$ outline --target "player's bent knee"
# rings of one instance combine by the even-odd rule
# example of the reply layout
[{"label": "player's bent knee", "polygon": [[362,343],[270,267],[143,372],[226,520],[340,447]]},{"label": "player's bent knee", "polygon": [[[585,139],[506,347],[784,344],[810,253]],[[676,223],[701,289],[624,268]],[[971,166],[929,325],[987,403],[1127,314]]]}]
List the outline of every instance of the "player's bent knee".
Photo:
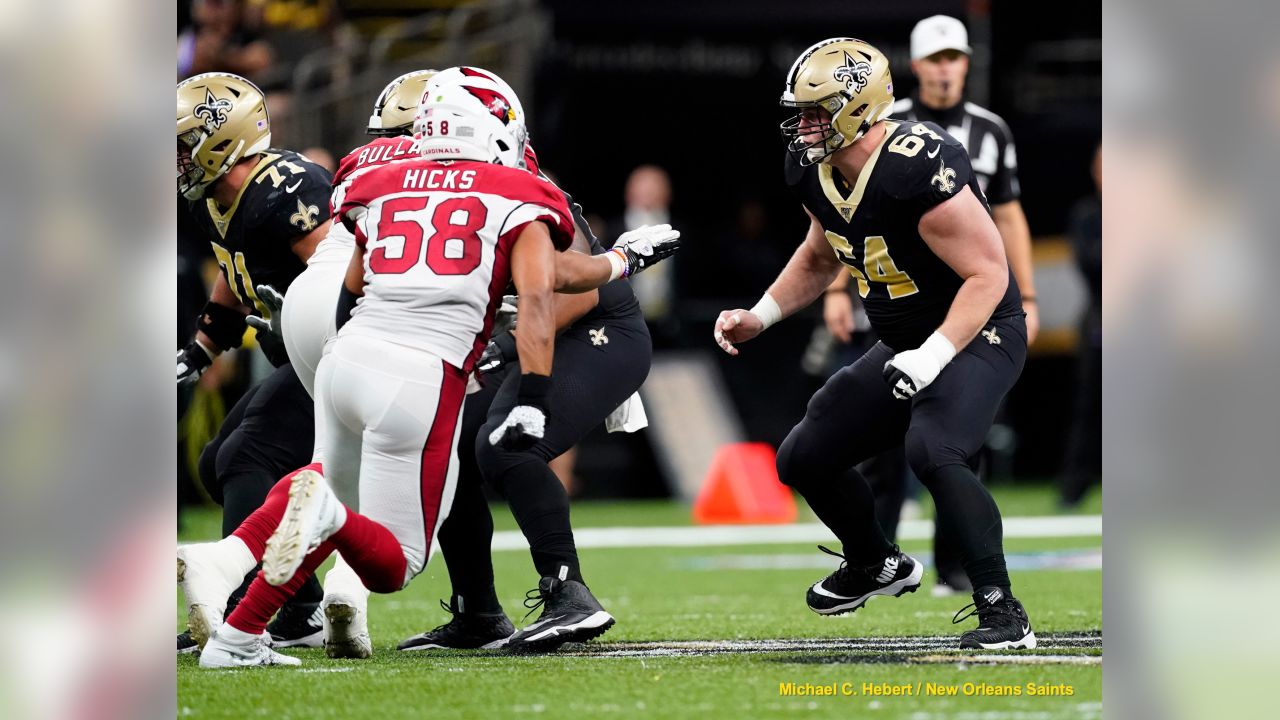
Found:
[{"label": "player's bent knee", "polygon": [[802,425],[794,428],[781,445],[777,454],[776,463],[779,479],[785,484],[798,490],[814,479],[825,475],[825,469],[821,467],[819,454],[814,452],[804,437]]},{"label": "player's bent knee", "polygon": [[948,465],[965,465],[968,459],[965,452],[954,444],[949,442],[941,433],[924,428],[913,428],[906,433],[904,440],[904,447],[907,460],[912,470],[923,482],[927,483],[929,475],[938,468]]},{"label": "player's bent knee", "polygon": [[221,484],[218,480],[217,461],[221,443],[216,439],[206,444],[199,457],[198,466],[199,479],[212,499],[220,505],[222,504],[222,493]]}]

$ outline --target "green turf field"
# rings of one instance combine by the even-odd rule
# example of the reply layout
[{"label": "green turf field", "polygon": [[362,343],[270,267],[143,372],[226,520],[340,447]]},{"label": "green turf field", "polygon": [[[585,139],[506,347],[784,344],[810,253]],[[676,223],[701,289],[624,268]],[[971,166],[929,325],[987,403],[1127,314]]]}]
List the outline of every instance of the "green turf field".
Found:
[{"label": "green turf field", "polygon": [[[499,654],[436,656],[396,653],[396,642],[448,620],[437,601],[448,596],[447,575],[438,556],[404,593],[370,597],[370,628],[377,650],[369,661],[331,661],[320,650],[286,651],[303,659],[304,667],[205,672],[190,655],[178,659],[178,715],[196,718],[303,718],[702,717],[968,717],[1013,718],[1096,717],[1101,715],[1101,571],[1097,569],[1013,570],[1014,590],[1027,607],[1042,645],[1036,652],[977,656],[952,650],[962,628],[949,621],[969,598],[932,598],[930,573],[920,591],[898,599],[876,598],[854,615],[823,619],[804,607],[805,587],[835,567],[811,545],[762,544],[679,548],[584,548],[581,552],[585,578],[619,623],[599,640],[544,657],[510,657]],[[674,502],[575,504],[574,521],[579,528],[689,525],[687,508]],[[495,552],[499,596],[518,626],[522,624],[524,592],[537,583],[526,551]],[[1011,538],[1005,543],[1012,561],[1064,557],[1097,558],[1102,538]],[[1052,514],[1052,496],[1046,489],[996,489],[1006,516]],[[217,513],[201,511],[185,515],[181,542],[217,537]],[[786,696],[780,690],[788,683],[834,689],[835,696]],[[494,507],[499,530],[515,528],[506,508]],[[928,542],[907,542],[905,551],[928,554]],[[911,695],[867,695],[864,690],[894,690]],[[1095,496],[1082,512],[1098,512]],[[177,618],[185,617],[179,596]]]}]

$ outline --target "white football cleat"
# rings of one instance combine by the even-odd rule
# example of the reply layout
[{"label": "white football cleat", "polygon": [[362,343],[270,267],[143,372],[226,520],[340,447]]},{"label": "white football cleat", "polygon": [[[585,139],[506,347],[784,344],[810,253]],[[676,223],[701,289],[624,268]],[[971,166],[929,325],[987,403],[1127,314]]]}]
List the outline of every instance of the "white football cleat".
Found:
[{"label": "white football cleat", "polygon": [[282,586],[291,579],[308,554],[339,529],[346,522],[346,509],[336,497],[322,476],[311,470],[302,470],[292,477],[288,501],[282,521],[268,540],[262,562],[262,570],[265,581],[274,586]]},{"label": "white football cleat", "polygon": [[338,595],[330,596],[326,595],[322,604],[324,620],[324,643],[326,655],[331,658],[345,658],[364,659],[372,656],[372,645],[367,624],[367,603],[359,601],[355,598]]},{"label": "white football cleat", "polygon": [[302,664],[300,659],[281,654],[273,650],[263,635],[253,636],[242,643],[233,638],[238,635],[246,635],[224,624],[211,636],[200,655],[199,664],[201,668],[235,668],[280,665],[285,666],[297,666]]},{"label": "white football cleat", "polygon": [[257,564],[248,548],[237,538],[232,536],[215,543],[201,543],[179,547],[177,551],[177,581],[183,592],[188,612],[188,629],[198,648],[202,648],[213,632],[222,622],[228,597],[243,581],[245,576]]}]

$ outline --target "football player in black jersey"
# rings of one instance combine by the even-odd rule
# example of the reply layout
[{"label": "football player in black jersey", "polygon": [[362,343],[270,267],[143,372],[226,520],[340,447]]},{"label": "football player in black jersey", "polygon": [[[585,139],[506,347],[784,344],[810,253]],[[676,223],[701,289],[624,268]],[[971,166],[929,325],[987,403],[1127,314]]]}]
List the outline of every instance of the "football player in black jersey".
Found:
[{"label": "football player in black jersey", "polygon": [[[185,80],[177,85],[177,188],[185,227],[194,227],[210,244],[221,270],[199,319],[194,339],[177,354],[177,384],[193,383],[221,351],[241,346],[249,313],[269,318],[270,309],[254,288],[267,283],[283,293],[329,229],[330,174],[295,152],[270,148],[271,130],[263,93],[246,79],[227,73],[206,73]],[[201,481],[224,509],[223,534],[227,535],[258,507],[279,478],[311,461],[314,429],[313,403],[289,364],[282,345],[263,334],[260,344],[276,369],[263,381],[249,390],[229,412],[216,438],[205,448],[200,460]],[[320,586],[313,580],[283,609],[269,629],[277,646],[320,646]],[[204,598],[189,615],[189,637],[179,636],[179,651],[200,647],[221,620],[225,598]],[[201,590],[183,585],[190,602]],[[232,597],[232,604],[244,593],[244,584]]]},{"label": "football player in black jersey", "polygon": [[960,648],[1034,648],[1036,640],[1025,610],[1012,594],[1003,552],[1001,518],[994,501],[967,464],[981,446],[1001,400],[1021,373],[1026,351],[1026,329],[1019,295],[1000,238],[961,144],[934,124],[885,120],[894,99],[888,59],[874,47],[857,39],[834,38],[813,45],[798,58],[788,73],[781,104],[798,112],[781,126],[789,140],[786,179],[811,219],[808,236],[754,308],[723,311],[715,322],[714,340],[731,356],[739,353],[737,346],[819,298],[841,269],[851,273],[879,342],[856,362],[836,373],[810,401],[805,416],[782,443],[777,460],[780,479],[798,490],[843,544],[840,568],[808,589],[807,603],[816,613],[832,615],[858,610],[873,596],[911,593],[920,585],[922,567],[887,540],[875,517],[873,495],[865,479],[850,470],[857,462],[904,443],[909,464],[934,497],[940,523],[958,540],[965,570],[975,588],[973,609],[980,626],[961,635]]}]

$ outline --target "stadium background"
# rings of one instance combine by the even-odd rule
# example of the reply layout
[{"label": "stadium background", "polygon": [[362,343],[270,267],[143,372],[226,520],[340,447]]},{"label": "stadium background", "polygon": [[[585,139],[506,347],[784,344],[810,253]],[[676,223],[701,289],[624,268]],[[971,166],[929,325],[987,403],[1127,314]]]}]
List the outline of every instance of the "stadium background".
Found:
[{"label": "stadium background", "polygon": [[[825,375],[801,365],[821,321],[820,304],[769,332],[737,358],[727,358],[710,342],[711,324],[719,309],[750,305],[770,282],[803,235],[807,220],[781,181],[783,146],[777,130],[781,78],[799,51],[823,37],[853,34],[889,53],[900,98],[916,85],[909,67],[908,37],[915,22],[934,13],[964,19],[974,48],[967,97],[1005,117],[1017,142],[1022,199],[1036,248],[1037,273],[1044,328],[992,439],[988,465],[992,482],[1049,483],[1060,471],[1076,393],[1077,325],[1086,300],[1063,237],[1072,205],[1095,192],[1088,169],[1101,134],[1101,12],[1097,6],[1061,9],[1046,19],[1043,9],[1016,2],[779,3],[762,0],[647,0],[642,11],[631,3],[510,0],[429,3],[387,0],[179,0],[179,78],[238,63],[270,96],[274,145],[338,158],[361,143],[371,103],[386,82],[406,70],[470,63],[496,70],[520,92],[543,166],[584,206],[603,242],[612,242],[628,176],[638,165],[658,165],[672,178],[671,215],[687,242],[675,265],[671,313],[653,322],[659,355],[716,380],[666,412],[703,418],[699,405],[723,403],[743,439],[779,444]],[[580,448],[575,467],[579,496],[589,498],[682,496],[700,482],[668,457],[673,451],[652,429],[630,437],[594,432]],[[188,472],[203,440],[266,363],[258,354],[241,352],[208,375],[194,397],[180,397],[180,502],[200,502],[200,491]],[[188,339],[210,272],[208,245],[179,237],[179,345]],[[199,66],[212,33],[222,67]]]}]

